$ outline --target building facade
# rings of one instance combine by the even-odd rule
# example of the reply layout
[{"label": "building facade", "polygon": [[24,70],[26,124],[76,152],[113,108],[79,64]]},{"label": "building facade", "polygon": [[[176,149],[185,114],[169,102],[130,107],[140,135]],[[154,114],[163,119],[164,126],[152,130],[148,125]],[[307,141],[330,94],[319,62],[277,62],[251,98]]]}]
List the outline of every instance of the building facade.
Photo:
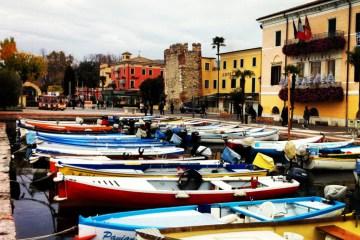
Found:
[{"label": "building facade", "polygon": [[[285,66],[290,65],[295,66],[300,70],[292,84],[295,103],[294,114],[294,119],[302,119],[304,109],[307,105],[311,112],[313,123],[319,122],[330,125],[347,125],[348,119],[355,119],[358,108],[359,95],[358,90],[358,83],[354,81],[355,69],[347,60],[347,51],[352,51],[357,44],[357,37],[360,30],[360,1],[356,0],[347,1],[341,0],[319,0],[262,17],[256,20],[261,24],[262,32],[262,67],[261,102],[265,115],[271,116],[281,111],[287,99],[287,80],[285,76]],[[307,30],[306,21],[310,27],[311,33],[304,39],[299,40],[299,35],[295,31],[301,31],[304,26]]]},{"label": "building facade", "polygon": [[165,93],[168,103],[173,103],[177,109],[183,103],[194,101],[192,99],[199,97],[201,93],[201,44],[197,43],[192,43],[192,48],[190,51],[187,43],[182,44],[178,43],[170,46],[171,47],[164,51],[165,67]]},{"label": "building facade", "polygon": [[111,77],[112,81],[115,86],[115,91],[112,92],[111,98],[113,99],[115,106],[138,106],[140,102],[139,88],[142,82],[147,79],[152,78],[162,77],[164,74],[164,64],[162,60],[153,60],[145,58],[140,56],[132,57],[132,54],[128,52],[124,52],[122,55],[122,59],[119,63],[112,66],[111,69]]},{"label": "building facade", "polygon": [[[236,77],[236,72],[248,70],[252,71],[255,75],[245,78],[245,102],[249,104],[253,104],[257,105],[259,100],[259,93],[261,81],[261,48],[250,48],[252,49],[247,49],[221,53],[220,56],[220,60],[219,83],[218,82],[217,62],[215,58],[202,58],[202,94],[205,98],[208,106],[215,109],[217,108],[221,111],[233,112],[232,104],[230,100],[230,93],[240,88],[240,77]],[[217,107],[217,100],[218,92],[220,97],[219,102],[219,107]]]},{"label": "building facade", "polygon": [[107,64],[101,64],[100,67],[100,78],[103,77],[105,77],[104,86],[101,85],[103,84],[100,80],[100,86],[103,87],[109,87],[113,82],[111,76],[112,75],[111,71],[112,71],[111,67]]}]

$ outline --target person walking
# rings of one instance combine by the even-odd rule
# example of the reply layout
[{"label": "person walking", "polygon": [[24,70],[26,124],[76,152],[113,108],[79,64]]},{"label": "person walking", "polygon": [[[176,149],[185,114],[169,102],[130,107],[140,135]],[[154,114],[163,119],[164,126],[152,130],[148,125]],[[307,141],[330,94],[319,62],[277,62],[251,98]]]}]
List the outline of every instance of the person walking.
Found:
[{"label": "person walking", "polygon": [[164,106],[163,102],[160,102],[159,107],[159,111],[160,115],[164,115]]},{"label": "person walking", "polygon": [[202,117],[206,117],[207,115],[206,111],[206,107],[204,103],[201,105],[201,115]]},{"label": "person walking", "polygon": [[281,113],[282,125],[283,126],[289,125],[288,124],[288,107],[286,106],[284,106]]},{"label": "person walking", "polygon": [[174,104],[172,102],[170,106],[171,114],[174,114]]},{"label": "person walking", "polygon": [[144,115],[146,116],[148,112],[148,106],[146,103],[144,106]]},{"label": "person walking", "polygon": [[307,106],[305,106],[304,113],[303,112],[304,126],[303,124],[304,128],[308,128],[309,124],[310,115],[310,111],[309,111]]}]

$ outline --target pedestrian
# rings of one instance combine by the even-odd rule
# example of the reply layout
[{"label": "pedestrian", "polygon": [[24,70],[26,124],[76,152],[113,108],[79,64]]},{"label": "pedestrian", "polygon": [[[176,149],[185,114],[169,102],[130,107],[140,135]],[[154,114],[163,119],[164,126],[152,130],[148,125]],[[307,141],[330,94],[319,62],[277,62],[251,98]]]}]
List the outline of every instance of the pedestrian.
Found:
[{"label": "pedestrian", "polygon": [[235,105],[235,109],[237,116],[237,120],[240,120],[241,118],[241,110],[242,106],[240,103]]},{"label": "pedestrian", "polygon": [[284,106],[281,113],[282,125],[282,126],[286,126],[288,123],[288,110],[287,106]]},{"label": "pedestrian", "polygon": [[202,117],[206,117],[207,116],[206,109],[206,105],[203,103],[201,106],[201,113]]},{"label": "pedestrian", "polygon": [[164,115],[164,106],[163,102],[160,102],[159,107],[159,109],[160,115]]},{"label": "pedestrian", "polygon": [[303,127],[306,128],[308,128],[309,124],[310,115],[310,111],[309,111],[307,106],[306,105],[304,111],[303,115],[304,123]]},{"label": "pedestrian", "polygon": [[258,109],[258,117],[261,117],[262,116],[263,108],[261,104],[259,102]]},{"label": "pedestrian", "polygon": [[145,104],[144,107],[143,111],[144,109],[144,114],[146,117],[148,110],[148,106],[149,105]]},{"label": "pedestrian", "polygon": [[257,115],[255,110],[251,104],[248,109],[248,112],[251,117],[252,121],[255,121],[256,119],[256,115]]},{"label": "pedestrian", "polygon": [[171,112],[171,114],[174,114],[174,104],[171,102],[170,108]]}]

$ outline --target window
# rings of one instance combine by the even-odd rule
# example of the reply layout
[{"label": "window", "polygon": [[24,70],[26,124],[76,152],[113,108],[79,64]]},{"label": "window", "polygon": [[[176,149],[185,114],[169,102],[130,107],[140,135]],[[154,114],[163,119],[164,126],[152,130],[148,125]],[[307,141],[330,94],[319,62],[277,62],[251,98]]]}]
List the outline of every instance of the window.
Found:
[{"label": "window", "polygon": [[335,61],[333,58],[332,60],[328,60],[327,65],[328,69],[327,74],[331,74],[330,73],[335,77]]},{"label": "window", "polygon": [[328,22],[328,31],[329,37],[335,36],[336,28],[336,18],[331,18],[333,19],[329,19]]},{"label": "window", "polygon": [[231,88],[236,88],[236,79],[231,79]]},{"label": "window", "polygon": [[205,70],[208,71],[210,70],[210,63],[205,63]]},{"label": "window", "polygon": [[223,61],[223,69],[226,69],[226,61]]},{"label": "window", "polygon": [[297,62],[297,67],[299,71],[299,77],[304,77],[304,63],[303,62],[299,62],[298,64]]},{"label": "window", "polygon": [[213,80],[213,88],[216,89],[217,89],[217,80]]},{"label": "window", "polygon": [[135,88],[135,81],[136,80],[132,79],[130,81],[130,88]]},{"label": "window", "polygon": [[281,66],[272,66],[271,69],[271,85],[278,85],[280,81],[281,73]]},{"label": "window", "polygon": [[142,75],[146,75],[146,69],[142,69]]},{"label": "window", "polygon": [[319,61],[315,61],[317,62],[311,62],[311,75],[314,77],[318,74],[322,73],[321,72],[321,62]]},{"label": "window", "polygon": [[240,59],[240,67],[243,68],[244,66],[244,59]]},{"label": "window", "polygon": [[253,57],[252,62],[252,66],[254,66],[255,68],[256,64],[256,57]]},{"label": "window", "polygon": [[131,72],[130,70],[131,74],[132,75],[133,75],[135,71],[134,68],[131,68]]},{"label": "window", "polygon": [[275,34],[275,46],[281,46],[281,31],[276,31]]},{"label": "window", "polygon": [[255,93],[256,85],[256,78],[252,78],[252,93]]},{"label": "window", "polygon": [[210,88],[209,87],[209,80],[205,80],[205,84],[204,84],[206,89]]},{"label": "window", "polygon": [[150,77],[152,74],[152,70],[150,68],[149,73]]},{"label": "window", "polygon": [[233,68],[237,68],[237,60],[233,60]]},{"label": "window", "polygon": [[223,89],[226,88],[226,80],[224,78],[222,81],[222,87]]},{"label": "window", "polygon": [[356,16],[355,30],[356,32],[356,45],[359,46],[360,44],[360,34],[359,36],[360,30],[360,13],[357,13]]}]

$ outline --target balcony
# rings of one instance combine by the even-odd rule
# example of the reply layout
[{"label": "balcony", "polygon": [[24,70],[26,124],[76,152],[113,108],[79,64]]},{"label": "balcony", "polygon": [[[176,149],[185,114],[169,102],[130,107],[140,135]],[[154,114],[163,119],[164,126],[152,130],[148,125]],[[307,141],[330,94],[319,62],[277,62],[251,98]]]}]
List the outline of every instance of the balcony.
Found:
[{"label": "balcony", "polygon": [[345,46],[346,41],[344,37],[344,31],[337,31],[335,32],[329,32],[317,34],[313,34],[312,39],[305,41],[299,41],[299,39],[292,39],[287,41],[284,46],[282,50],[285,55],[288,56],[294,57],[303,55],[307,55],[319,53],[323,53],[328,52],[334,50],[343,50]]}]

